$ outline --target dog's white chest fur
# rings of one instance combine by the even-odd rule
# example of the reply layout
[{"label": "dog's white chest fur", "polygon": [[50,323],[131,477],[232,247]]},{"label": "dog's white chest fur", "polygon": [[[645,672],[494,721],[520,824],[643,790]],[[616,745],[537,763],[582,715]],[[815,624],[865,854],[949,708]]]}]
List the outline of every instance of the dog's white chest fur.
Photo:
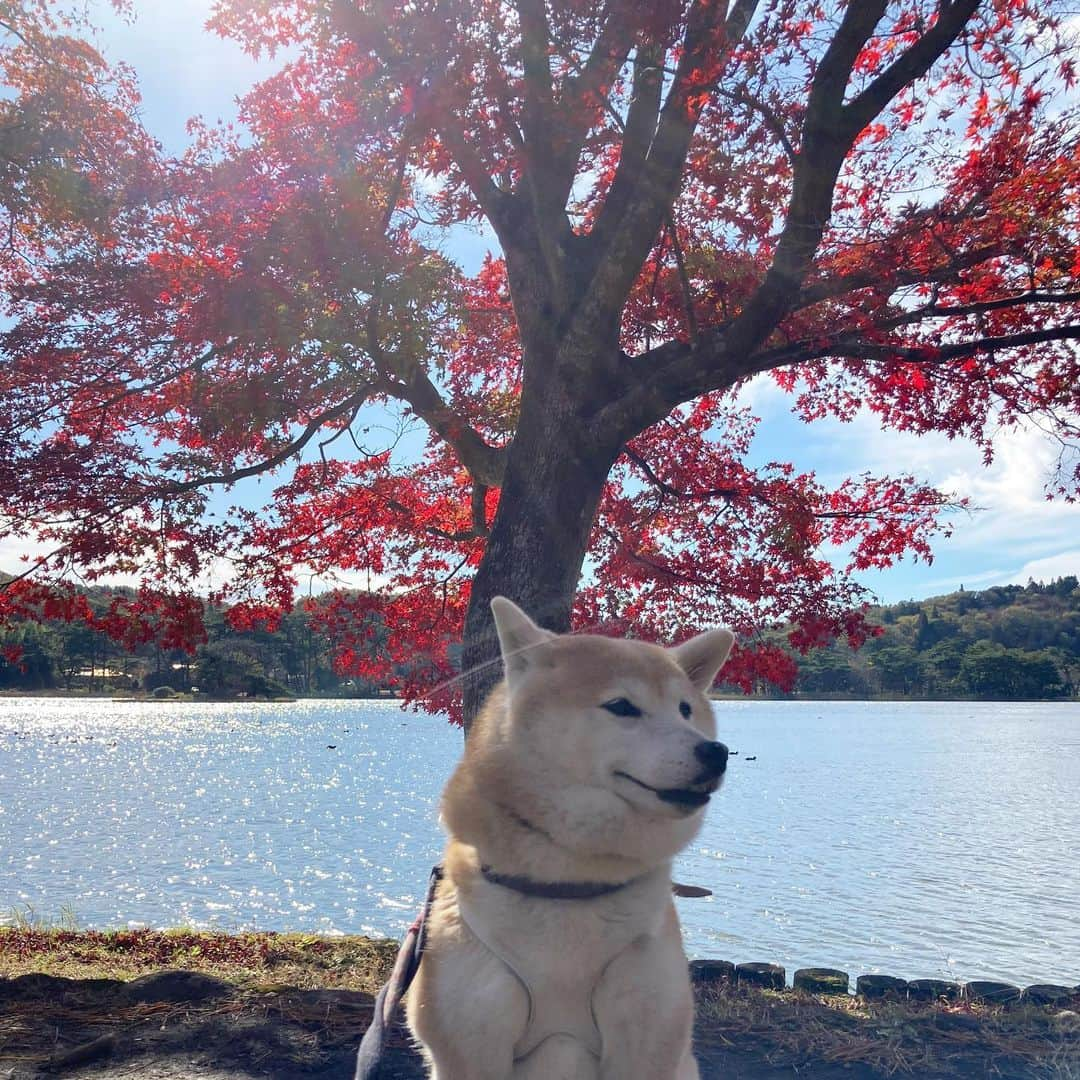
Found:
[{"label": "dog's white chest fur", "polygon": [[552,1035],[570,1035],[599,1059],[603,1050],[603,1036],[594,1018],[593,995],[610,963],[638,939],[659,933],[670,894],[670,869],[663,867],[609,895],[589,899],[555,900],[524,896],[480,878],[466,896],[459,894],[459,911],[470,929],[522,984],[529,997],[529,1024],[514,1045],[514,1059],[523,1059]]}]

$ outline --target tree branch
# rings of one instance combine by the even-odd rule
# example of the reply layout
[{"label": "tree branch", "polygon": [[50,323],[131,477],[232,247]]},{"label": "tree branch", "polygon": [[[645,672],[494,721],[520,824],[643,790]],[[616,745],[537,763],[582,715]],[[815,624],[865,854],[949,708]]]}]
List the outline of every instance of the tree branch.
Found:
[{"label": "tree branch", "polygon": [[846,294],[870,287],[886,285],[893,289],[926,283],[940,283],[956,276],[960,272],[1005,254],[1005,249],[1001,244],[995,243],[954,256],[936,268],[929,270],[912,270],[901,267],[884,271],[879,267],[818,280],[802,288],[792,306],[791,310],[800,310],[826,300],[838,298]]},{"label": "tree branch", "polygon": [[[577,164],[591,124],[592,112],[590,105],[592,101],[606,96],[608,89],[629,55],[637,28],[621,17],[624,13],[624,5],[608,4],[608,14],[588,58],[572,79],[567,80],[560,102],[562,132],[557,146],[551,172],[555,183],[553,195],[565,207],[577,172]],[[573,63],[565,49],[559,53],[568,63]]]},{"label": "tree branch", "polygon": [[699,329],[694,305],[693,294],[682,248],[677,232],[673,213],[668,215],[667,228],[671,239],[673,252],[675,257],[683,306],[691,347],[696,349],[700,342]]},{"label": "tree branch", "polygon": [[520,149],[524,186],[532,211],[534,237],[545,266],[551,295],[556,298],[560,309],[565,305],[569,291],[565,266],[566,250],[572,235],[572,231],[556,165],[556,131],[560,125],[554,100],[549,56],[550,48],[550,33],[544,0],[515,0],[521,35],[522,62],[524,75],[524,100],[522,110],[523,145]]},{"label": "tree branch", "polygon": [[596,421],[611,424],[627,438],[649,426],[681,402],[762,370],[759,348],[800,298],[800,290],[830,216],[836,179],[844,161],[860,131],[890,100],[886,92],[896,93],[903,85],[896,82],[901,73],[908,79],[919,77],[951,46],[977,7],[979,0],[942,0],[940,19],[848,106],[843,103],[854,65],[887,8],[887,0],[862,0],[847,6],[840,25],[819,64],[811,84],[786,221],[776,245],[773,262],[759,287],[735,319],[703,341],[700,349],[667,349],[661,366],[631,365],[632,377],[622,397],[600,408]]},{"label": "tree branch", "polygon": [[436,128],[436,133],[447,147],[465,182],[501,242],[508,239],[512,218],[511,205],[515,200],[513,195],[503,191],[497,186],[480,157],[470,145],[462,131],[446,122]]},{"label": "tree branch", "polygon": [[785,352],[777,350],[760,354],[755,370],[761,371],[809,360],[836,357],[845,357],[875,361],[902,361],[927,365],[939,365],[985,353],[994,353],[1006,350],[1057,341],[1080,340],[1080,324],[970,339],[965,341],[939,345],[906,345],[872,342],[856,337],[842,338],[803,352],[796,357],[781,358]]},{"label": "tree branch", "polygon": [[522,127],[527,146],[539,165],[551,161],[552,151],[553,90],[549,58],[550,37],[544,0],[514,0],[520,28],[525,91],[522,115]]},{"label": "tree branch", "polygon": [[379,309],[374,303],[369,310],[365,325],[368,351],[381,377],[380,391],[409,405],[420,418],[456,452],[463,466],[477,483],[497,487],[501,485],[506,453],[504,449],[491,446],[465,419],[448,405],[421,365],[414,357],[387,353],[382,346],[378,330]]},{"label": "tree branch", "polygon": [[661,479],[646,459],[635,451],[626,446],[623,451],[624,456],[638,467],[657,490],[680,500],[700,500],[705,501],[717,498],[731,500],[746,493],[732,487],[713,488],[690,491],[676,488]]},{"label": "tree branch", "polygon": [[419,364],[409,363],[403,369],[400,379],[388,380],[384,391],[389,395],[407,403],[428,426],[454,450],[463,466],[477,484],[492,487],[500,487],[505,466],[506,449],[489,445],[477,431],[447,404]]},{"label": "tree branch", "polygon": [[786,129],[781,118],[771,106],[767,103],[743,90],[732,91],[718,85],[715,93],[737,104],[743,105],[758,113],[765,122],[766,126],[778,140],[790,162],[794,164],[797,158],[797,152],[787,133]]},{"label": "tree branch", "polygon": [[299,435],[286,443],[275,453],[256,463],[225,472],[208,474],[185,481],[175,481],[141,494],[138,499],[133,500],[116,512],[123,513],[138,505],[148,498],[169,498],[209,486],[228,485],[249,477],[269,471],[284,463],[301,451],[324,426],[354,415],[372,393],[380,392],[384,389],[378,380],[367,382],[337,405],[323,411],[309,421]]},{"label": "tree branch", "polygon": [[[498,188],[479,156],[466,139],[463,125],[452,126],[447,122],[436,127],[436,133],[447,146],[469,189],[501,240],[503,230],[509,229],[513,197]],[[405,58],[398,47],[392,43],[377,19],[362,11],[349,0],[331,0],[332,10],[331,21],[335,28],[366,54],[372,52],[407,85],[415,84],[415,74],[410,72]],[[442,82],[433,76],[423,95],[428,100],[437,100]]]},{"label": "tree branch", "polygon": [[615,184],[628,182],[627,178],[633,176],[645,163],[654,137],[661,107],[663,80],[663,49],[657,45],[639,46],[634,61],[630,100],[623,136],[619,169],[616,176]]},{"label": "tree branch", "polygon": [[[741,40],[760,0],[737,0],[727,21],[721,23],[723,5],[709,0],[694,0],[689,13],[679,62],[644,160],[633,155],[621,161],[611,188],[588,240],[588,260],[595,270],[576,311],[574,323],[581,332],[604,323],[603,314],[627,294],[677,196],[688,149],[708,97],[708,88],[732,48]],[[643,119],[649,114],[642,108]]]},{"label": "tree branch", "polygon": [[[762,492],[750,488],[740,489],[729,487],[694,490],[680,489],[660,479],[648,461],[627,447],[623,454],[641,469],[651,484],[663,494],[680,501],[710,501],[718,498],[730,502],[739,498],[757,502],[774,509],[781,507],[778,502]],[[874,517],[886,510],[895,509],[904,505],[893,502],[885,502],[876,505],[853,510],[817,510],[807,504],[805,509],[808,516],[821,520],[857,520]],[[942,496],[939,505],[948,506],[949,502]]]},{"label": "tree branch", "polygon": [[[425,532],[440,539],[455,543],[459,543],[487,537],[489,531],[486,519],[486,499],[487,487],[481,484],[474,484],[470,498],[471,528],[461,530],[450,530],[432,525],[423,526]],[[415,519],[415,513],[410,507],[393,498],[388,498],[385,503],[390,509],[411,519]]]},{"label": "tree branch", "polygon": [[924,319],[931,319],[961,317],[1032,304],[1064,305],[1080,303],[1080,291],[1052,293],[1033,290],[1024,293],[985,301],[959,305],[941,305],[933,304],[902,313],[875,325],[878,329],[888,330],[920,322]]},{"label": "tree branch", "polygon": [[858,131],[848,131],[838,119],[842,114],[842,104],[855,62],[886,9],[887,0],[865,0],[847,7],[841,24],[822,58],[811,85],[804,122],[800,148],[792,178],[792,192],[785,224],[777,243],[773,261],[760,287],[733,323],[732,334],[741,347],[760,342],[785,313],[803,279],[818,246],[831,211],[834,187],[840,169]]},{"label": "tree branch", "polygon": [[940,0],[937,20],[920,38],[893,63],[881,73],[857,96],[843,108],[849,129],[858,134],[878,115],[903,88],[925,75],[940,56],[949,48],[978,9],[980,0]]},{"label": "tree branch", "polygon": [[[896,84],[896,74],[907,71],[909,80],[921,76],[951,45],[978,6],[979,0],[959,0],[943,7],[938,22],[861,95],[845,107],[844,99],[855,62],[887,8],[887,0],[863,0],[848,6],[840,26],[816,72],[809,95],[800,149],[793,175],[792,193],[787,218],[776,247],[773,262],[761,285],[732,326],[730,336],[732,350],[749,354],[782,318],[794,302],[830,216],[835,185],[842,164],[860,132],[907,82]],[[889,98],[882,95],[887,88],[893,88]]]}]

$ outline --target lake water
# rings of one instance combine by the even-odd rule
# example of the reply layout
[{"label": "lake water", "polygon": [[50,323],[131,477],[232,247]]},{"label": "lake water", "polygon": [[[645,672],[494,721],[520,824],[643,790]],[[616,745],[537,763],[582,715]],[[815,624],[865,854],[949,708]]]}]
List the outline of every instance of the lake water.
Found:
[{"label": "lake water", "polygon": [[[707,812],[707,825],[676,867],[677,879],[714,889],[713,898],[678,900],[689,955],[775,962],[915,977],[998,978],[1018,983],[1080,982],[1080,707],[1076,704],[718,702],[721,737],[734,749],[726,784]],[[398,936],[412,919],[442,840],[436,821],[437,797],[461,749],[461,735],[442,720],[403,712],[396,703],[306,701],[287,704],[120,703],[50,699],[1,699],[0,704],[0,911],[28,906],[37,916],[56,920],[67,910],[82,927],[165,926],[289,929]]]}]

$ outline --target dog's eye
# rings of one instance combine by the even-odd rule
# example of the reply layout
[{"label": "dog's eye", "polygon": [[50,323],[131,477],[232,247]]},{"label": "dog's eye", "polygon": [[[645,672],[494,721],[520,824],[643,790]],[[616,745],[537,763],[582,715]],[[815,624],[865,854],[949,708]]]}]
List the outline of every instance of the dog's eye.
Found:
[{"label": "dog's eye", "polygon": [[692,713],[692,707],[687,701],[680,701],[679,708],[680,714],[685,718],[689,718]]},{"label": "dog's eye", "polygon": [[639,717],[643,714],[640,709],[627,699],[620,697],[604,703],[600,706],[612,714],[619,717]]}]

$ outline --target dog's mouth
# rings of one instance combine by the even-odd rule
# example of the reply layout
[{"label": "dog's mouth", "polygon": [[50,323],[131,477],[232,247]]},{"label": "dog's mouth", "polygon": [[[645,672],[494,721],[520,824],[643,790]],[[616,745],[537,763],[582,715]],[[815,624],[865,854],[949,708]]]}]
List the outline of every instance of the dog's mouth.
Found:
[{"label": "dog's mouth", "polygon": [[656,788],[623,771],[616,771],[613,775],[623,778],[652,793],[661,801],[689,811],[705,806],[710,800],[711,794],[719,787],[719,780],[712,780],[702,786],[691,788]]}]

